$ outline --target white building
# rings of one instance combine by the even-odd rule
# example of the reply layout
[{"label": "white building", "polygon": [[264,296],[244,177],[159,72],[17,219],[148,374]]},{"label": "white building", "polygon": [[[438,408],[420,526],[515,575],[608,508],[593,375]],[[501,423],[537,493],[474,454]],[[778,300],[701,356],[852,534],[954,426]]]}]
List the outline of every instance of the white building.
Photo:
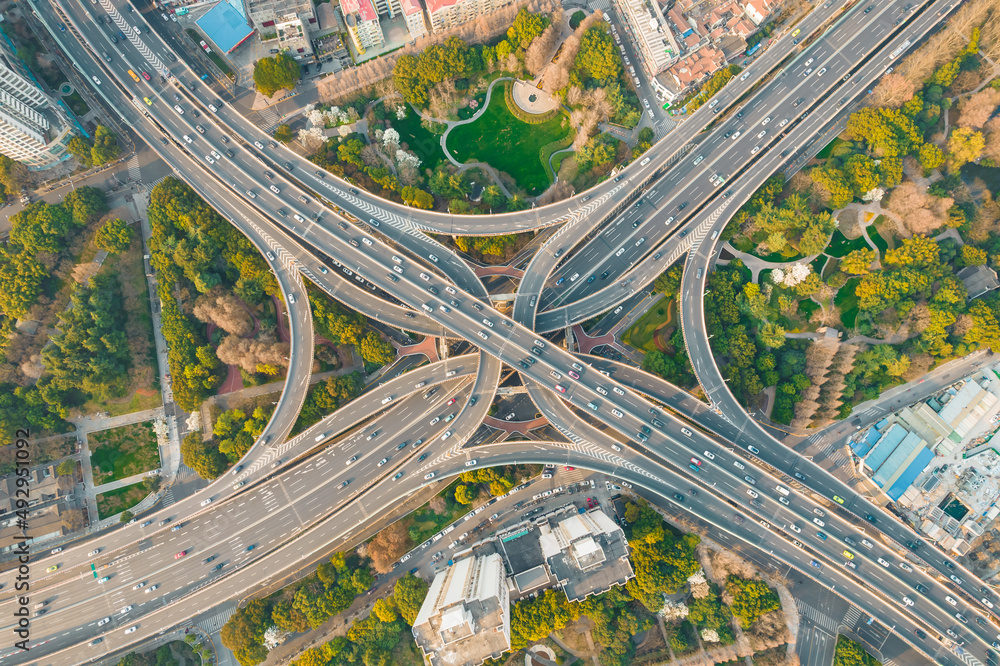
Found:
[{"label": "white building", "polygon": [[275,25],[291,14],[302,18],[304,23],[314,23],[316,19],[312,0],[244,0],[245,6],[244,14],[262,34],[272,33]]},{"label": "white building", "polygon": [[513,0],[426,0],[427,14],[429,18],[432,32],[439,32],[472,21],[480,15],[490,14],[512,3]]},{"label": "white building", "polygon": [[10,44],[4,38],[0,38],[0,140],[0,153],[23,163],[33,170],[43,169],[69,158],[66,145],[74,134],[74,130],[65,111],[30,78],[19,60],[13,55]]},{"label": "white building", "polygon": [[292,14],[281,18],[276,22],[274,27],[276,31],[280,49],[286,50],[294,57],[298,59],[312,55],[312,47],[308,31],[302,19],[296,15]]},{"label": "white building", "polygon": [[421,4],[420,0],[400,0],[401,10],[404,15],[410,37],[414,40],[427,35],[428,31],[424,10]]},{"label": "white building", "polygon": [[381,48],[385,42],[378,15],[371,0],[341,0],[340,4],[351,39],[358,53],[362,54],[369,48]]},{"label": "white building", "polygon": [[436,575],[411,629],[415,639],[431,666],[464,666],[482,664],[486,659],[498,657],[510,648],[510,605],[504,564],[499,554],[463,558]]},{"label": "white building", "polygon": [[615,0],[615,6],[626,24],[626,28],[639,50],[642,64],[646,72],[651,78],[664,71],[679,56],[678,47],[663,15],[655,1],[651,6],[642,0]]}]

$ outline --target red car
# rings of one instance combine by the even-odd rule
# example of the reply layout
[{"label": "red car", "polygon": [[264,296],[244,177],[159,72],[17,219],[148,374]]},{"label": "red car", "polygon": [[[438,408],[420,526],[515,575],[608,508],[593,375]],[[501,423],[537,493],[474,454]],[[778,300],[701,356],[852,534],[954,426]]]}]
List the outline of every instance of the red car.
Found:
[{"label": "red car", "polygon": [[446,403],[447,406],[450,406],[456,403],[457,399],[453,397],[453,398]]},{"label": "red car", "polygon": [[179,559],[184,556],[186,555],[186,550],[184,550],[179,552],[175,555],[175,559]]},{"label": "red car", "polygon": [[699,466],[703,463],[698,459],[694,457],[693,457],[689,460],[695,465]]},{"label": "red car", "polygon": [[571,466],[566,466],[563,468],[567,471],[573,471],[575,468]]},{"label": "red car", "polygon": [[151,79],[150,75],[145,71],[141,71],[142,76],[146,81],[150,81]]},{"label": "red car", "polygon": [[566,391],[565,387],[562,386],[558,384],[557,383],[554,387],[556,390],[562,393],[565,393]]}]

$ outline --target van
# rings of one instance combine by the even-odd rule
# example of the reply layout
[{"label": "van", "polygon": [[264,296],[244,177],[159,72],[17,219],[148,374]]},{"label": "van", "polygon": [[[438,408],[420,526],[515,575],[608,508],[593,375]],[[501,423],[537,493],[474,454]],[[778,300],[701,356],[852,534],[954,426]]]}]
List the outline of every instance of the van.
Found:
[{"label": "van", "polygon": [[697,157],[693,163],[693,165],[697,165],[701,163],[705,158],[705,156],[701,155]]},{"label": "van", "polygon": [[782,495],[787,497],[789,494],[789,489],[781,485],[776,485],[775,490]]},{"label": "van", "polygon": [[434,309],[432,305],[426,303],[421,306],[425,311],[429,313],[433,313]]},{"label": "van", "polygon": [[324,440],[328,435],[327,433],[323,433],[315,437],[315,442],[319,442]]}]

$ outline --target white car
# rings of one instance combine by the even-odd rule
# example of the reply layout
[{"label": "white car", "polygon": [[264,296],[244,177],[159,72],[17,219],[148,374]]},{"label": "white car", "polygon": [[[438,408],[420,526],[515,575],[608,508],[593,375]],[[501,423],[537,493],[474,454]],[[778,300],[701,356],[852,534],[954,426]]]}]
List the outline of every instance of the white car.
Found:
[{"label": "white car", "polygon": [[203,507],[208,505],[212,502],[212,498],[210,498],[203,500],[199,505]]},{"label": "white car", "polygon": [[129,605],[127,606],[122,608],[120,612],[122,614],[123,614],[127,613],[133,609],[133,605]]},{"label": "white car", "polygon": [[915,604],[914,603],[909,597],[905,596],[901,600],[908,606],[912,606]]},{"label": "white car", "polygon": [[145,591],[147,594],[158,589],[159,588],[159,584],[155,584],[147,588]]},{"label": "white car", "polygon": [[183,139],[186,143],[190,144],[194,142],[193,141],[192,138],[188,135],[184,134],[186,135],[183,135]]},{"label": "white car", "polygon": [[210,156],[206,155],[205,157],[205,161],[210,164],[215,164],[215,160]]},{"label": "white car", "polygon": [[103,619],[98,621],[97,626],[102,626],[110,622],[111,621],[111,617],[107,617]]},{"label": "white car", "polygon": [[708,451],[704,451],[703,454],[707,459],[713,460],[717,457],[712,453]]},{"label": "white car", "polygon": [[133,626],[125,630],[124,634],[129,634],[134,632],[138,629],[138,625],[133,625]]},{"label": "white car", "polygon": [[62,552],[63,549],[61,547],[57,547],[57,548],[51,550],[50,553],[51,554],[56,554]]},{"label": "white car", "polygon": [[769,116],[764,119],[763,120],[761,123],[762,126],[767,125],[771,120],[771,116]]},{"label": "white car", "polygon": [[132,590],[136,590],[140,589],[145,586],[145,582],[140,582],[133,586]]},{"label": "white car", "polygon": [[801,533],[801,528],[797,525],[793,523],[789,525],[790,529],[797,533]]},{"label": "white car", "polygon": [[425,475],[425,480],[428,480],[433,478],[436,476],[436,472],[432,471]]},{"label": "white car", "polygon": [[92,557],[100,553],[101,549],[100,548],[92,550],[88,553],[88,557]]},{"label": "white car", "polygon": [[759,146],[756,146],[751,150],[751,154],[755,154],[760,151],[761,147],[758,145]]}]

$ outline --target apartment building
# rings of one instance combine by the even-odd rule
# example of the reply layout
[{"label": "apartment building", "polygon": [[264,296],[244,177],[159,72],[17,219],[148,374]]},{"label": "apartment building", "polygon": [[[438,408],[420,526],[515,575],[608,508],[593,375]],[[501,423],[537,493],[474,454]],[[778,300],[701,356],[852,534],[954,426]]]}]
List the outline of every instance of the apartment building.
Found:
[{"label": "apartment building", "polygon": [[678,47],[659,7],[656,3],[647,4],[644,0],[615,0],[615,7],[625,24],[625,28],[630,34],[639,51],[642,67],[651,78],[665,70],[678,57]]},{"label": "apartment building", "polygon": [[432,32],[439,32],[472,21],[480,15],[490,14],[506,6],[512,4],[513,0],[426,0],[426,9]]},{"label": "apartment building", "polygon": [[369,49],[381,48],[385,42],[378,14],[371,0],[341,0],[340,4],[351,39],[358,53],[362,54]]},{"label": "apartment building", "polygon": [[263,33],[273,32],[273,27],[280,21],[287,21],[286,17],[293,15],[302,19],[304,23],[315,23],[316,20],[312,0],[244,0],[245,11],[244,15]]}]

